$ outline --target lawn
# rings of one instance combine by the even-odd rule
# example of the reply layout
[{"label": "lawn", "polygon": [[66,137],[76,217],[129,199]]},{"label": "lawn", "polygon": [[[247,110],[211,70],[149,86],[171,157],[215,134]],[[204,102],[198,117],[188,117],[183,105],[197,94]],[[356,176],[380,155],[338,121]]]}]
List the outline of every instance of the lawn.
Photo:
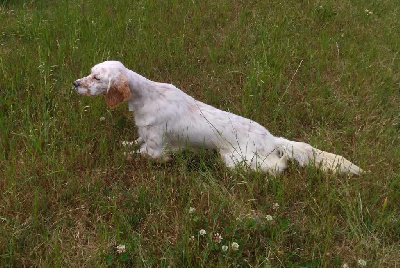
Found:
[{"label": "lawn", "polygon": [[[347,267],[400,267],[400,8],[396,1],[360,1],[338,0],[305,1],[175,0],[162,1],[142,0],[14,1],[0,0],[0,267]],[[123,142],[137,139],[136,127],[126,104],[109,111],[102,97],[91,98],[78,95],[71,85],[74,80],[88,74],[94,64],[109,59],[119,60],[129,68],[155,81],[172,83],[197,99],[219,108],[258,121],[275,135],[309,143],[320,149],[342,155],[369,172],[355,177],[323,173],[314,167],[301,168],[292,162],[287,172],[275,177],[263,173],[227,169],[216,152],[205,150],[187,150],[177,153],[171,163],[159,164],[138,156],[126,157]]]}]

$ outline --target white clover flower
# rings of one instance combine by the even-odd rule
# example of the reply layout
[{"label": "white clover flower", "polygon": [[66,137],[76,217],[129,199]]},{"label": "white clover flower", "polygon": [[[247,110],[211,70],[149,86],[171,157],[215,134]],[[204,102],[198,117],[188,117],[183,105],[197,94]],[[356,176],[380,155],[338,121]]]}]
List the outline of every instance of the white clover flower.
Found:
[{"label": "white clover flower", "polygon": [[279,204],[278,203],[274,203],[272,207],[275,211],[276,210],[279,208]]},{"label": "white clover flower", "polygon": [[99,117],[101,118],[98,120],[103,121],[105,120],[105,117]]},{"label": "white clover flower", "polygon": [[359,264],[357,265],[363,266],[363,267],[367,265],[367,262],[366,261],[362,259],[358,259],[357,263]]},{"label": "white clover flower", "polygon": [[367,15],[372,15],[373,13],[373,12],[367,9],[364,10]]},{"label": "white clover flower", "polygon": [[219,244],[220,243],[221,243],[223,239],[221,235],[222,234],[216,233],[214,235],[214,241]]},{"label": "white clover flower", "polygon": [[231,245],[232,250],[237,251],[239,248],[239,244],[235,242],[234,241]]},{"label": "white clover flower", "polygon": [[190,207],[189,210],[189,214],[193,214],[196,210],[194,207]]},{"label": "white clover flower", "polygon": [[349,265],[346,263],[345,262],[342,266],[342,268],[349,268]]},{"label": "white clover flower", "polygon": [[199,232],[200,235],[202,236],[206,235],[206,231],[203,229],[202,228]]},{"label": "white clover flower", "polygon": [[224,245],[221,247],[221,248],[223,252],[226,252],[228,250],[228,246]]},{"label": "white clover flower", "polygon": [[116,248],[118,254],[120,254],[126,251],[126,249],[125,245],[118,245]]},{"label": "white clover flower", "polygon": [[270,215],[266,215],[266,220],[268,221],[272,221],[273,219],[274,218]]}]

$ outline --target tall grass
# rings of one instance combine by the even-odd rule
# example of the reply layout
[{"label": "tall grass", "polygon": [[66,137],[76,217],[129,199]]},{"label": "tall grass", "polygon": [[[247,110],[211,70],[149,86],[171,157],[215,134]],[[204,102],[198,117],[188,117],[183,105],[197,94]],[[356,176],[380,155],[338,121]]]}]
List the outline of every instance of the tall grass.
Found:
[{"label": "tall grass", "polygon": [[[366,261],[368,267],[395,267],[400,265],[400,151],[399,8],[395,1],[257,1],[153,1],[149,0],[135,1],[120,0],[106,1],[0,1],[0,267],[95,267],[99,266],[156,267],[227,267],[341,267],[346,263],[354,268],[360,259]],[[186,151],[178,153],[170,164],[158,164],[137,156],[127,161],[121,141],[136,139],[136,132],[132,117],[125,104],[112,111],[107,109],[102,98],[87,98],[77,95],[71,87],[72,81],[87,74],[93,65],[107,59],[120,60],[129,68],[153,80],[172,83],[196,98],[220,108],[248,117],[264,125],[275,135],[308,142],[321,149],[343,155],[371,172],[352,178],[323,173],[311,167],[304,169],[292,164],[287,172],[276,178],[259,173],[227,170],[214,151]],[[116,245],[126,245],[126,252],[117,253]],[[216,232],[223,236],[221,244],[214,240]],[[233,241],[239,244],[238,251],[231,248]],[[198,233],[202,228],[207,233],[203,236]]]}]

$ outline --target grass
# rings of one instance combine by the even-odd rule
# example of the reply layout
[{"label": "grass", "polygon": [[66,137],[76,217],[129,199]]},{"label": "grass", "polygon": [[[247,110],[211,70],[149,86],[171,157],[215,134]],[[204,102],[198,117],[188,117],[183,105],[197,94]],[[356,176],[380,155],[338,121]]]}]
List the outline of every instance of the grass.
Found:
[{"label": "grass", "polygon": [[[224,0],[202,1],[94,1],[3,1],[0,7],[0,267],[7,267],[201,267],[342,267],[345,263],[355,268],[359,259],[365,260],[368,267],[398,267],[400,263],[400,108],[400,79],[399,75],[400,11],[396,1],[228,1]],[[322,173],[312,167],[300,168],[294,164],[282,175],[276,178],[259,173],[227,170],[214,151],[185,151],[177,154],[170,164],[157,164],[137,156],[130,160],[124,159],[121,141],[136,139],[136,129],[126,105],[108,111],[102,98],[88,98],[77,95],[71,87],[72,81],[87,74],[94,64],[107,59],[121,60],[127,67],[153,80],[173,83],[194,97],[215,106],[255,120],[265,126],[275,135],[308,142],[321,149],[343,155],[370,172],[353,178]],[[239,243],[239,249],[223,252],[221,248],[234,242]],[[224,239],[219,245],[212,237],[219,232]],[[120,254],[116,252],[116,245],[126,245],[126,251]],[[198,233],[202,228],[208,233],[203,236]],[[272,215],[273,221],[267,221],[266,215]],[[191,206],[196,212],[188,213]]]}]

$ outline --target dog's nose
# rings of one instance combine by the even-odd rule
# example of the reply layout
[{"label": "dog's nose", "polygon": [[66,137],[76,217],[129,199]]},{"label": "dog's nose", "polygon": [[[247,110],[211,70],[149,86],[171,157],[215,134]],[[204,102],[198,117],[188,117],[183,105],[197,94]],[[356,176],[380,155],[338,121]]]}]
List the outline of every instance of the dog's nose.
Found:
[{"label": "dog's nose", "polygon": [[77,80],[73,82],[74,87],[77,88],[78,87],[80,83],[79,84],[78,80]]}]

